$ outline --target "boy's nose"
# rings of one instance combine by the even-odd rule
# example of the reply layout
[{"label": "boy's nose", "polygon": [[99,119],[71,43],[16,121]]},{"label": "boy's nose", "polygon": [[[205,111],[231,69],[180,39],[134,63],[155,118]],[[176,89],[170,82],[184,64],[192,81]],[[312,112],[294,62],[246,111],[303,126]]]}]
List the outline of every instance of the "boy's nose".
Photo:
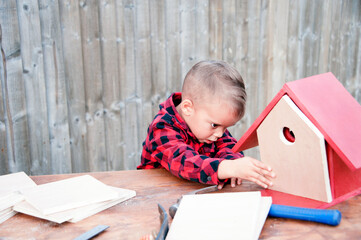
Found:
[{"label": "boy's nose", "polygon": [[217,139],[221,137],[222,137],[223,133],[224,132],[220,129],[217,129],[217,130],[214,134],[215,137],[217,137]]}]

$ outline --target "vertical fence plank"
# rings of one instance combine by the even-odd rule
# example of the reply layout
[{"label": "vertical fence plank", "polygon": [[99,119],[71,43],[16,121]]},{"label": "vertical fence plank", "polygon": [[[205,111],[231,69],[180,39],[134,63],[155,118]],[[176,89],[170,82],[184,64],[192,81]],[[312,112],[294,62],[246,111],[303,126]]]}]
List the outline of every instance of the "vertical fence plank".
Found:
[{"label": "vertical fence plank", "polygon": [[80,6],[80,12],[81,26],[84,69],[84,80],[85,90],[86,112],[87,134],[87,145],[89,166],[91,171],[103,171],[108,169],[106,158],[104,126],[104,108],[102,100],[103,88],[103,83],[101,65],[101,56],[99,28],[99,7],[97,1],[90,1],[82,2]]},{"label": "vertical fence plank", "polygon": [[120,133],[120,141],[117,146],[119,151],[118,154],[119,161],[113,162],[113,170],[119,170],[124,169],[125,163],[127,160],[126,151],[125,134],[125,104],[127,89],[127,73],[127,65],[128,65],[126,56],[129,51],[129,46],[127,45],[125,28],[130,23],[125,23],[125,2],[117,0],[115,3],[116,19],[117,42],[117,46],[116,50],[118,58],[118,66],[117,66],[119,82],[119,100],[115,107],[119,109]]},{"label": "vertical fence plank", "polygon": [[304,53],[303,59],[304,65],[302,70],[304,77],[311,76],[317,74],[319,52],[320,50],[320,32],[322,24],[319,18],[321,11],[323,3],[316,1],[312,1],[307,4],[305,10],[304,25],[304,29],[302,30],[303,34],[302,36]]},{"label": "vertical fence plank", "polygon": [[182,0],[179,5],[180,9],[180,51],[181,77],[182,81],[186,74],[195,63],[199,60],[196,56],[196,30],[195,25],[196,21],[195,12],[195,0]]},{"label": "vertical fence plank", "polygon": [[[327,72],[328,68],[329,52],[331,46],[330,43],[330,33],[332,30],[332,18],[331,11],[330,12],[331,5],[330,0],[325,0],[324,2],[323,0],[322,10],[320,13],[322,17],[322,21],[321,19],[322,24],[320,36],[320,48],[318,66],[318,73],[323,73]],[[293,79],[287,78],[291,81]]]},{"label": "vertical fence plank", "polygon": [[[235,34],[236,36],[237,32],[235,31],[237,28],[235,19],[236,13],[236,1],[234,0],[231,0],[227,1],[223,1],[223,34],[222,59],[230,64],[235,65],[234,63],[235,57],[237,50]],[[241,17],[242,18],[245,16]]]},{"label": "vertical fence plank", "polygon": [[0,170],[0,174],[20,171],[24,171],[30,173],[29,165],[30,159],[30,151],[29,147],[25,97],[25,92],[23,78],[22,74],[23,70],[20,52],[21,45],[19,31],[19,24],[17,14],[16,2],[12,1],[0,1],[1,42],[0,67],[1,97],[0,101],[1,105],[0,115],[1,127],[0,160],[2,169]]},{"label": "vertical fence plank", "polygon": [[121,86],[122,92],[122,96],[125,100],[132,97],[136,96],[136,89],[135,72],[136,74],[135,65],[135,38],[134,34],[135,28],[134,23],[135,25],[135,5],[134,0],[123,0],[123,19],[119,19],[121,20],[122,28],[124,28],[124,42],[126,47],[124,48],[125,56],[125,65],[123,69],[125,76],[125,78]]},{"label": "vertical fence plank", "polygon": [[65,75],[67,88],[68,114],[68,120],[70,135],[70,144],[72,163],[72,172],[80,172],[89,171],[88,155],[86,143],[87,137],[86,132],[85,109],[85,93],[83,68],[82,49],[79,7],[78,3],[70,0],[68,1],[59,1],[60,18],[62,31],[63,51]]},{"label": "vertical fence plank", "polygon": [[353,37],[359,41],[355,41],[355,52],[357,52],[355,65],[356,69],[355,74],[353,78],[352,84],[353,88],[351,91],[352,94],[359,103],[361,104],[361,40],[360,42],[361,36],[361,3],[358,1],[354,1],[353,4],[352,9],[352,13],[356,15],[353,17],[354,21],[352,25],[357,29],[354,34]]},{"label": "vertical fence plank", "polygon": [[165,18],[166,50],[166,69],[167,89],[168,95],[174,91],[181,91],[181,85],[183,80],[182,76],[180,58],[181,51],[180,36],[180,17],[179,0],[165,0],[165,7],[167,10],[165,14]]},{"label": "vertical fence plank", "polygon": [[283,0],[277,3],[275,2],[270,2],[270,14],[271,18],[269,22],[270,26],[268,27],[271,28],[273,24],[274,30],[270,33],[270,38],[272,38],[271,51],[269,52],[270,66],[271,70],[268,78],[273,81],[268,81],[269,85],[267,87],[268,94],[267,95],[267,100],[270,101],[282,87],[286,80],[286,72],[285,74],[287,53],[288,33],[287,31],[288,27],[289,0]]},{"label": "vertical fence plank", "polygon": [[[250,1],[236,1],[234,6],[235,10],[235,15],[233,15],[231,19],[227,20],[227,22],[232,21],[234,25],[231,29],[226,30],[229,31],[234,27],[234,35],[230,37],[234,39],[234,49],[232,49],[232,53],[234,50],[234,65],[240,73],[244,79],[247,89],[250,83],[252,82],[248,82],[256,79],[249,79],[248,73],[249,51],[249,38],[251,37],[249,33],[249,25],[250,19],[248,15]],[[257,9],[254,13],[258,14]],[[255,18],[259,16],[251,16]],[[224,36],[226,32],[223,33]],[[227,54],[227,52],[224,53]]]},{"label": "vertical fence plank", "polygon": [[330,10],[331,10],[333,22],[332,27],[330,39],[330,45],[333,47],[330,47],[329,57],[328,62],[329,60],[329,67],[335,76],[339,78],[340,74],[340,67],[341,63],[340,62],[341,58],[340,53],[340,38],[341,30],[343,29],[340,29],[342,22],[341,24],[342,15],[341,17],[342,11],[342,2],[340,1],[336,1],[332,6]]},{"label": "vertical fence plank", "polygon": [[135,6],[136,21],[135,24],[135,47],[136,57],[135,61],[136,69],[136,83],[137,95],[142,98],[148,100],[151,98],[152,87],[153,88],[152,84],[148,84],[144,85],[143,82],[152,83],[151,72],[151,66],[150,31],[150,24],[149,5],[149,1],[137,0]]},{"label": "vertical fence plank", "polygon": [[150,14],[149,1],[137,0],[135,5],[136,17],[135,37],[136,39],[136,81],[137,95],[140,99],[136,98],[137,122],[137,139],[134,143],[135,150],[134,155],[134,159],[130,159],[132,168],[134,168],[139,164],[141,155],[141,142],[145,139],[148,126],[153,118],[152,113],[153,113],[152,102],[152,93],[153,89],[158,89],[153,78],[152,79],[151,44],[150,21]]},{"label": "vertical fence plank", "polygon": [[117,25],[115,0],[110,1],[100,0],[99,7],[101,38],[101,60],[102,64],[103,86],[104,119],[105,129],[106,159],[110,169],[117,170],[121,169],[122,150],[121,145],[122,139],[119,103],[120,99],[120,89],[118,69],[119,64],[118,61],[118,52],[114,50],[117,49]]},{"label": "vertical fence plank", "polygon": [[222,0],[214,0],[209,2],[209,28],[210,42],[209,51],[210,59],[222,59],[222,39],[223,33],[222,35],[223,25],[222,4]]},{"label": "vertical fence plank", "polygon": [[259,1],[248,2],[244,7],[246,11],[245,13],[246,29],[247,38],[245,39],[246,43],[246,55],[245,60],[246,70],[245,68],[246,73],[245,77],[248,85],[247,90],[248,96],[248,100],[247,105],[249,110],[250,110],[247,114],[249,119],[246,126],[249,126],[258,116],[257,108],[258,104],[259,94],[258,96],[259,82],[260,77],[259,72],[259,64],[260,60],[259,58],[260,50],[258,41],[260,32],[260,8],[261,6]]},{"label": "vertical fence plank", "polygon": [[299,64],[299,60],[302,55],[299,43],[300,36],[300,24],[302,24],[300,17],[303,4],[305,4],[301,1],[290,1],[289,4],[288,32],[288,42],[287,61],[286,78],[289,80],[294,80],[299,78],[299,70],[302,66],[302,62]]},{"label": "vertical fence plank", "polygon": [[[8,99],[6,91],[7,87],[5,87],[7,84],[6,60],[5,52],[2,45],[2,27],[0,23],[0,90],[1,88],[0,95],[0,174],[4,174],[9,172],[8,152],[7,141],[7,133],[5,124],[6,120],[7,105]],[[12,152],[13,141],[11,141],[9,150]],[[1,8],[6,9],[5,7],[0,5]]]},{"label": "vertical fence plank", "polygon": [[259,54],[259,64],[258,93],[257,91],[258,99],[258,104],[256,108],[258,113],[257,112],[257,117],[267,105],[269,101],[268,97],[268,90],[267,86],[271,84],[267,83],[273,79],[269,79],[270,72],[272,71],[272,67],[268,64],[270,60],[269,57],[269,51],[272,49],[269,49],[269,43],[270,43],[269,39],[272,34],[272,30],[268,28],[268,23],[270,11],[269,5],[270,1],[265,0],[261,2],[260,11],[260,34],[258,42],[260,51]]},{"label": "vertical fence plank", "polygon": [[124,164],[124,169],[126,170],[135,169],[135,168],[139,163],[140,162],[138,154],[138,146],[141,145],[140,140],[138,140],[138,132],[139,130],[137,125],[138,121],[137,117],[138,113],[138,108],[139,102],[135,101],[129,101],[126,103],[125,110],[124,108],[126,117],[124,122],[125,122],[126,129],[124,130],[125,136],[126,150],[126,154]]},{"label": "vertical fence plank", "polygon": [[201,60],[208,60],[210,55],[210,43],[209,22],[210,22],[209,15],[210,8],[209,7],[209,0],[202,0],[200,1],[196,1],[195,4],[195,24],[194,22],[195,28],[195,51],[196,59],[195,63]]},{"label": "vertical fence plank", "polygon": [[67,98],[65,81],[63,57],[62,36],[60,27],[59,10],[58,2],[49,2],[45,0],[39,1],[40,15],[40,21],[42,29],[42,41],[44,57],[44,67],[46,83],[47,106],[48,113],[50,145],[50,159],[48,159],[50,167],[52,173],[66,173],[71,172],[71,157],[69,143],[69,134],[68,117]]},{"label": "vertical fence plank", "polygon": [[46,99],[46,85],[44,75],[44,67],[41,37],[41,29],[39,15],[39,9],[38,2],[34,0],[17,0],[17,7],[20,23],[21,52],[23,67],[23,75],[25,83],[27,109],[29,133],[29,143],[31,155],[31,174],[40,174],[44,172],[49,172],[50,168],[49,164],[50,154],[50,149],[48,123]]},{"label": "vertical fence plank", "polygon": [[342,31],[339,36],[340,40],[340,56],[339,54],[340,62],[340,71],[339,75],[340,81],[342,81],[346,89],[354,95],[354,88],[355,84],[354,80],[354,76],[356,76],[357,58],[358,49],[357,40],[357,36],[360,37],[360,26],[357,26],[356,22],[360,22],[361,6],[360,2],[344,1],[342,5],[341,19],[340,21],[341,23],[340,28]]},{"label": "vertical fence plank", "polygon": [[29,174],[31,173],[30,168],[30,154],[29,137],[27,121],[28,121],[26,113],[25,93],[24,84],[22,76],[22,62],[19,56],[14,56],[14,58],[6,58],[6,65],[1,64],[6,68],[6,74],[3,69],[1,78],[2,82],[2,87],[5,125],[6,129],[7,154],[7,159],[0,159],[8,165],[9,172],[13,172],[24,171]]},{"label": "vertical fence plank", "polygon": [[138,160],[136,154],[137,150],[138,138],[137,113],[137,104],[138,98],[136,80],[136,46],[135,27],[136,21],[135,2],[132,0],[124,0],[124,26],[125,44],[126,48],[125,52],[125,78],[121,86],[124,92],[122,95],[125,102],[124,110],[122,108],[123,126],[123,137],[125,145],[124,162],[123,169],[134,169],[134,162]]},{"label": "vertical fence plank", "polygon": [[[165,1],[163,0],[161,1],[150,1],[150,9],[151,49],[151,53],[152,75],[151,73],[153,89],[152,90],[152,97],[151,101],[152,111],[152,116],[150,120],[144,121],[146,125],[146,130],[152,119],[159,110],[158,104],[164,101],[167,96],[167,88],[166,67],[166,52],[165,17],[166,8],[165,7]],[[149,83],[143,78],[143,85]],[[140,137],[143,139],[144,135]]]}]

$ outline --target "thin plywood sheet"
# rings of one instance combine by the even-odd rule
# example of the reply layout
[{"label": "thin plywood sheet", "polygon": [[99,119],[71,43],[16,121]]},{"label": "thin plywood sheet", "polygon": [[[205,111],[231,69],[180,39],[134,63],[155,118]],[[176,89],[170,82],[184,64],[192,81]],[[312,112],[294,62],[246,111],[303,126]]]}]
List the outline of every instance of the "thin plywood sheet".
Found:
[{"label": "thin plywood sheet", "polygon": [[25,198],[21,194],[17,192],[12,192],[14,193],[9,194],[6,196],[0,199],[0,211],[7,209],[11,207],[17,203],[22,201]]},{"label": "thin plywood sheet", "polygon": [[33,180],[23,172],[17,172],[19,173],[14,173],[0,176],[0,223],[5,221],[15,215],[16,213],[12,208],[16,203],[21,202],[24,198],[19,191],[24,189],[31,188],[36,186],[35,182],[31,181]]},{"label": "thin plywood sheet", "polygon": [[221,239],[225,240],[230,239],[258,239],[261,230],[268,213],[271,203],[271,198],[262,198],[260,192],[240,192],[236,193],[219,193],[195,195],[184,195],[173,221],[166,239],[171,240],[186,239],[190,240],[195,239]]},{"label": "thin plywood sheet", "polygon": [[84,206],[91,204],[118,198],[118,193],[90,175],[82,175],[84,176],[75,177],[63,180],[40,185],[33,188],[22,191],[26,201],[43,214],[46,215],[71,209]]},{"label": "thin plywood sheet", "polygon": [[36,183],[27,175],[23,172],[17,172],[19,173],[14,173],[0,176],[0,199],[1,199],[8,196],[7,195],[17,191],[36,186]]},{"label": "thin plywood sheet", "polygon": [[10,218],[16,214],[18,212],[11,210],[9,210],[5,213],[1,214],[0,219],[0,223],[2,223]]},{"label": "thin plywood sheet", "polygon": [[19,203],[14,206],[14,210],[22,213],[61,224],[66,221],[72,222],[74,223],[84,219],[97,213],[129,199],[135,196],[136,192],[132,190],[125,189],[113,187],[108,186],[114,191],[117,192],[118,196],[116,199],[114,199],[97,203],[90,204],[85,206],[76,208],[47,215],[42,213],[27,202],[23,201]]}]

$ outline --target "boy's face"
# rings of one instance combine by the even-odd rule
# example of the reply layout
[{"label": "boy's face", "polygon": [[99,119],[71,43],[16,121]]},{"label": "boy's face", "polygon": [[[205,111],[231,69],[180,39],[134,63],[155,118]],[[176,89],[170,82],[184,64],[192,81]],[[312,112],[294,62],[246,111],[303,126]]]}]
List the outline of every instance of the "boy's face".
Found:
[{"label": "boy's face", "polygon": [[208,144],[213,142],[220,138],[228,127],[233,126],[240,119],[237,117],[235,117],[233,110],[225,101],[211,101],[208,103],[204,103],[199,106],[194,106],[194,111],[189,117],[187,123],[192,132],[200,142],[208,143]]}]

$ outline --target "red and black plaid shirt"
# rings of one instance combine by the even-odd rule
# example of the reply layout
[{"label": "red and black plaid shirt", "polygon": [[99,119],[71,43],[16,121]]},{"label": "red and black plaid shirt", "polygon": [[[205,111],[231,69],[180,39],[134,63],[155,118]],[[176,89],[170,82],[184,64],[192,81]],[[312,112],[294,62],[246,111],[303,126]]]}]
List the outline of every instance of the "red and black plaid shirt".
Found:
[{"label": "red and black plaid shirt", "polygon": [[242,153],[235,153],[230,149],[235,145],[236,141],[227,130],[217,141],[210,144],[199,142],[176,110],[176,106],[181,102],[181,93],[174,93],[164,102],[160,105],[160,109],[148,129],[148,134],[146,139],[143,143],[143,148],[141,160],[141,164],[136,168],[143,169],[165,168],[174,175],[180,178],[207,184],[219,184],[220,181],[217,176],[217,172],[220,162],[226,159],[236,159],[244,156]]}]

